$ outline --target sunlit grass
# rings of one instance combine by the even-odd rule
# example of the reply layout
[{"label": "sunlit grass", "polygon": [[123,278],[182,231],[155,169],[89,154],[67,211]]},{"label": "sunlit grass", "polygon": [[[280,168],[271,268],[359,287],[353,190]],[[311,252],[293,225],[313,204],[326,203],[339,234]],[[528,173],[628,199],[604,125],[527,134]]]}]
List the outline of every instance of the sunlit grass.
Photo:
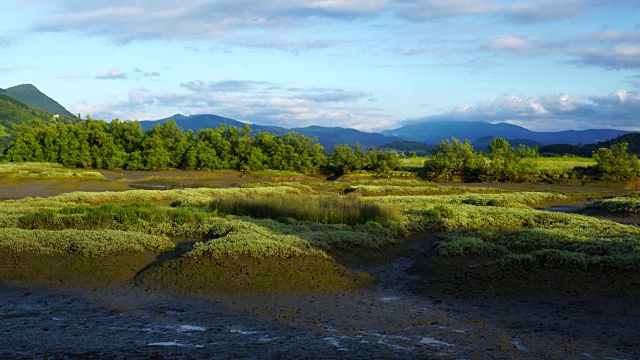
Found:
[{"label": "sunlit grass", "polygon": [[174,248],[175,246],[167,237],[150,235],[134,232],[128,232],[113,230],[91,231],[65,230],[60,231],[42,230],[30,230],[10,228],[0,228],[0,249],[14,253],[19,253],[50,256],[71,253],[79,254],[86,257],[106,256],[122,252],[163,252]]},{"label": "sunlit grass", "polygon": [[565,156],[561,157],[540,157],[535,159],[534,169],[542,171],[544,170],[551,171],[558,171],[560,170],[568,172],[572,170],[576,167],[586,167],[595,165],[597,163],[591,158],[587,158],[575,156]]},{"label": "sunlit grass", "polygon": [[105,180],[105,178],[100,172],[87,170],[75,169],[68,169],[59,164],[53,163],[37,163],[23,162],[21,163],[8,163],[0,164],[0,178],[11,179],[80,179]]}]

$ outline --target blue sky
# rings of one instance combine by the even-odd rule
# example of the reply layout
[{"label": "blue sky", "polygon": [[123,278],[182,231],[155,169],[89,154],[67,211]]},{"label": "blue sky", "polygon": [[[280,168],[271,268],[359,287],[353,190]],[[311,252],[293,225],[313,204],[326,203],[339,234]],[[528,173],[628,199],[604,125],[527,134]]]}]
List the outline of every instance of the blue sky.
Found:
[{"label": "blue sky", "polygon": [[159,119],[178,113],[187,114],[212,113],[254,123],[293,127],[313,125],[350,127],[371,131],[398,127],[407,122],[442,120],[508,122],[536,130],[612,128],[640,131],[640,0],[497,1],[493,0],[179,0],[3,0],[3,12],[0,16],[0,89],[30,82],[73,112],[101,119]]}]

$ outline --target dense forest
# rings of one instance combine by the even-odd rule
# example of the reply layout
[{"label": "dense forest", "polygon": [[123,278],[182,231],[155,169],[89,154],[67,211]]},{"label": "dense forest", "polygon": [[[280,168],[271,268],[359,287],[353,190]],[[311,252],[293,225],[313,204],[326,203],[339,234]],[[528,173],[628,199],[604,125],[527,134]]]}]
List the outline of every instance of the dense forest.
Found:
[{"label": "dense forest", "polygon": [[388,172],[398,167],[400,161],[394,152],[376,149],[364,150],[357,145],[353,148],[347,145],[335,146],[332,156],[327,156],[323,147],[314,139],[292,132],[280,136],[265,132],[252,135],[250,125],[241,127],[229,126],[185,132],[173,120],[160,124],[145,132],[138,122],[114,120],[110,122],[89,119],[85,121],[71,123],[57,122],[46,124],[34,122],[13,127],[16,134],[15,139],[4,152],[5,161],[57,162],[70,167],[104,169],[159,170],[172,168],[190,170],[208,170],[229,169],[248,171],[271,169],[304,173],[316,173],[326,171],[341,174],[356,170],[365,170],[377,172]]}]

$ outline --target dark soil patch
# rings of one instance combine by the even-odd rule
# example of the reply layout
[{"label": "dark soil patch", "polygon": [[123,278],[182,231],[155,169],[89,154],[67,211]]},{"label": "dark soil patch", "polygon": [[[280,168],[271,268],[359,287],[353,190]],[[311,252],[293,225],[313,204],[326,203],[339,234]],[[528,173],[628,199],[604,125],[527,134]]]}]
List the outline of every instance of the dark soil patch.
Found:
[{"label": "dark soil patch", "polygon": [[463,299],[482,298],[527,299],[535,298],[541,300],[613,298],[635,298],[640,300],[640,274],[632,271],[617,271],[605,269],[574,269],[522,266],[518,267],[489,264],[490,259],[471,257],[446,257],[432,255],[419,260],[409,271],[422,277],[422,281],[418,288],[419,292],[436,297]]},{"label": "dark soil patch", "polygon": [[0,252],[0,284],[5,285],[34,286],[40,286],[66,288],[75,288],[111,285],[126,284],[139,272],[156,259],[156,253],[124,253],[103,257],[85,257],[75,254],[70,254],[51,256],[41,256],[30,254],[14,254],[6,252]]},{"label": "dark soil patch", "polygon": [[181,257],[167,261],[141,272],[135,279],[135,283],[149,289],[171,291],[182,293],[284,293],[344,290],[362,288],[375,282],[375,277],[365,273],[352,270],[331,260],[314,257],[301,257],[283,258],[271,257],[260,259],[253,258],[225,259],[212,259],[204,257],[194,258]]}]

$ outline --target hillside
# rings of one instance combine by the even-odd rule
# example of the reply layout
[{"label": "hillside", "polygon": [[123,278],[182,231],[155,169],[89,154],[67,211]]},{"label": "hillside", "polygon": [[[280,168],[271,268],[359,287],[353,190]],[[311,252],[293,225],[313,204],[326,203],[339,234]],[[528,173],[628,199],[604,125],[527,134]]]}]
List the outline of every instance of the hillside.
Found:
[{"label": "hillside", "polygon": [[38,121],[42,123],[48,123],[54,121],[70,122],[75,121],[80,121],[76,118],[71,116],[61,116],[56,120],[53,115],[45,111],[31,107],[11,97],[4,94],[0,94],[0,155],[7,146],[11,140],[17,126],[29,124],[34,121]]},{"label": "hillside", "polygon": [[[496,137],[494,136],[488,136],[476,140],[473,143],[474,150],[484,152],[489,152],[490,150],[489,146]],[[520,145],[524,145],[530,148],[538,147],[541,145],[537,142],[532,140],[526,139],[509,139],[510,145],[513,147],[519,147]]]},{"label": "hillside", "polygon": [[417,156],[424,156],[431,155],[433,150],[435,149],[435,146],[425,144],[420,142],[412,141],[406,141],[397,141],[380,146],[381,149],[386,149],[407,154],[412,151],[416,152]]},{"label": "hillside", "polygon": [[37,109],[43,110],[51,114],[58,114],[62,116],[75,116],[57,102],[37,89],[36,87],[30,84],[22,84],[24,85],[19,85],[6,89],[0,89],[0,93],[14,98],[27,105]]},{"label": "hillside", "polygon": [[508,140],[529,141],[543,145],[562,143],[576,144],[583,143],[594,143],[608,140],[627,133],[626,131],[606,129],[572,130],[553,132],[536,132],[516,125],[504,123],[492,124],[484,122],[433,121],[409,124],[397,129],[383,131],[382,133],[389,136],[396,136],[408,140],[417,141],[429,144],[436,144],[445,139],[455,137],[461,140],[468,140],[474,142],[487,137],[500,137]]},{"label": "hillside", "polygon": [[602,147],[609,147],[614,144],[625,142],[629,144],[628,151],[640,155],[640,133],[628,133],[607,141],[589,144],[579,144],[575,145],[569,144],[557,144],[541,147],[539,150],[540,153],[564,155],[570,154],[587,157],[591,156],[593,152]]},{"label": "hillside", "polygon": [[[286,128],[274,126],[269,126],[257,124],[250,124],[253,133],[260,132],[268,132],[277,135],[282,135],[286,133],[293,132],[313,138],[317,138],[319,143],[330,152],[336,144],[345,144],[354,145],[357,141],[365,148],[378,147],[384,144],[399,140],[398,138],[385,136],[377,133],[370,133],[348,128],[332,127],[313,126],[298,128]],[[186,131],[191,130],[196,131],[206,128],[216,128],[222,125],[241,127],[245,124],[236,120],[211,114],[207,114],[186,116],[181,114],[177,114],[170,117],[163,119],[151,121],[139,121],[144,130],[148,130],[157,124],[163,123],[168,120],[173,120]]]}]

